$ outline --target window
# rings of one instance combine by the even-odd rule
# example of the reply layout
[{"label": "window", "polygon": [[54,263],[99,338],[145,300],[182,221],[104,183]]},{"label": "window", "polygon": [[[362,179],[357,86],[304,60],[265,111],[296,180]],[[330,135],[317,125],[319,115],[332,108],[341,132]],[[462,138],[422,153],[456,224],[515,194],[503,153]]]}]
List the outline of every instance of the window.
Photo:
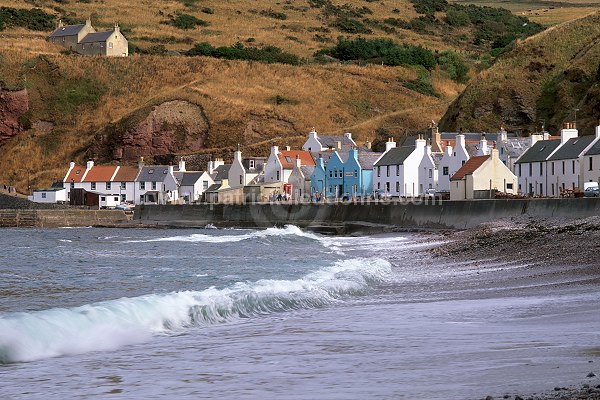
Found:
[{"label": "window", "polygon": [[140,203],[142,203],[144,202],[144,196],[142,195],[140,195],[140,201],[139,199]]},{"label": "window", "polygon": [[111,49],[113,48],[113,43],[111,42],[108,43],[108,48]]},{"label": "window", "polygon": [[141,190],[145,190],[145,182],[139,182],[139,189]]},{"label": "window", "polygon": [[444,166],[443,169],[443,175],[447,176],[448,174],[449,176],[449,168],[448,166]]},{"label": "window", "polygon": [[562,173],[564,176],[565,172],[565,163],[566,162],[562,161]]},{"label": "window", "polygon": [[91,190],[96,190],[96,182],[92,182],[91,185]]},{"label": "window", "polygon": [[388,182],[386,182],[385,187],[386,192],[389,193],[390,191],[390,183]]},{"label": "window", "polygon": [[555,173],[555,166],[553,161],[551,164],[551,174],[554,175]]},{"label": "window", "polygon": [[543,175],[543,164],[541,161],[539,166],[540,174],[541,175]]},{"label": "window", "polygon": [[356,170],[354,170],[354,177],[358,177],[358,171]]},{"label": "window", "polygon": [[103,196],[99,199],[101,199],[101,201],[105,202],[106,201],[106,197],[104,196]]},{"label": "window", "polygon": [[429,178],[433,178],[433,170],[431,169],[429,169]]},{"label": "window", "polygon": [[532,163],[529,163],[529,176],[532,176]]},{"label": "window", "polygon": [[396,176],[399,176],[400,169],[398,164],[396,167]]},{"label": "window", "polygon": [[551,184],[551,194],[553,197],[555,193],[554,192],[554,184]]},{"label": "window", "polygon": [[204,180],[203,183],[203,190],[207,190],[208,188],[208,181]]},{"label": "window", "polygon": [[243,175],[239,175],[239,184],[243,184]]},{"label": "window", "polygon": [[45,193],[41,193],[41,198],[45,199],[47,194]]},{"label": "window", "polygon": [[543,193],[543,184],[540,183],[539,186],[539,194],[542,195]]},{"label": "window", "polygon": [[73,181],[70,183],[70,187],[73,188],[75,187],[75,185]]},{"label": "window", "polygon": [[249,168],[251,169],[255,168],[255,160],[249,160]]},{"label": "window", "polygon": [[121,189],[125,190],[126,188],[127,190],[127,182],[121,182]]},{"label": "window", "polygon": [[513,183],[507,183],[507,187],[506,185],[507,190],[512,190],[513,188]]},{"label": "window", "polygon": [[276,171],[276,180],[279,181],[280,179],[280,171]]},{"label": "window", "polygon": [[106,182],[106,190],[111,190],[112,186],[111,182]]},{"label": "window", "polygon": [[593,167],[591,166],[593,166],[592,157],[589,157],[589,171],[592,171]]},{"label": "window", "polygon": [[379,181],[377,184],[377,188],[379,191],[381,187],[381,183]]},{"label": "window", "polygon": [[380,171],[381,167],[379,165],[377,168],[377,176],[380,177]]},{"label": "window", "polygon": [[396,182],[396,189],[395,189],[397,193],[400,191],[400,183],[398,182]]},{"label": "window", "polygon": [[573,160],[572,163],[572,172],[574,175],[575,171],[575,160]]},{"label": "window", "polygon": [[520,163],[519,165],[518,174],[520,178],[522,175],[522,166]]},{"label": "window", "polygon": [[115,202],[119,201],[119,197],[117,196],[115,196],[114,199]]},{"label": "window", "polygon": [[464,165],[466,161],[464,159],[461,164],[462,165]]},{"label": "window", "polygon": [[155,181],[153,181],[151,185],[152,189],[152,190],[156,190],[157,188],[157,182]]},{"label": "window", "polygon": [[387,169],[387,177],[391,176],[390,175],[390,167],[388,164]]},{"label": "window", "polygon": [[333,171],[330,170],[329,173],[329,177],[332,178],[333,176]]},{"label": "window", "polygon": [[126,201],[126,196],[125,194],[121,194],[121,203],[127,202]]}]

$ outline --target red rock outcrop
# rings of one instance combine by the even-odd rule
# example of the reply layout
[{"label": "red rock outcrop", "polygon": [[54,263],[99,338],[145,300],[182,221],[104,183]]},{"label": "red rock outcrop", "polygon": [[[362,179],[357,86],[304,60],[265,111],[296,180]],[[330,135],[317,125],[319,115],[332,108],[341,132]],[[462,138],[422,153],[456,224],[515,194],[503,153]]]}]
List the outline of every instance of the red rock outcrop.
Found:
[{"label": "red rock outcrop", "polygon": [[25,129],[24,128],[19,118],[29,110],[29,101],[28,94],[26,89],[18,91],[11,91],[0,89],[0,145]]}]

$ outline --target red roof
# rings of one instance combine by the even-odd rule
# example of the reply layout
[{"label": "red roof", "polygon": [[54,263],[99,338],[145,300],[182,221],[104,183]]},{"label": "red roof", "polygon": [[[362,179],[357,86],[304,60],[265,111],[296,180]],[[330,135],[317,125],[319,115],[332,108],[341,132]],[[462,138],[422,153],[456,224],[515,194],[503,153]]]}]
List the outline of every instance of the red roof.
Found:
[{"label": "red roof", "polygon": [[112,177],[114,174],[117,167],[115,166],[96,166],[94,165],[88,172],[83,181],[86,182],[110,182]]},{"label": "red roof", "polygon": [[138,168],[126,166],[121,166],[117,172],[117,173],[114,178],[113,181],[120,182],[133,182],[137,176],[138,172]]},{"label": "red roof", "polygon": [[291,150],[289,151],[281,151],[278,155],[280,161],[284,169],[293,169],[295,165],[295,161],[297,157],[300,158],[301,166],[316,166],[314,159],[309,151],[299,150]]},{"label": "red roof", "polygon": [[490,158],[490,155],[485,155],[483,156],[475,156],[470,158],[451,178],[451,180],[457,180],[464,179],[465,176],[471,174],[481,166],[484,162]]},{"label": "red roof", "polygon": [[79,165],[75,165],[70,171],[66,177],[64,182],[81,182],[86,170],[86,167],[84,166]]}]

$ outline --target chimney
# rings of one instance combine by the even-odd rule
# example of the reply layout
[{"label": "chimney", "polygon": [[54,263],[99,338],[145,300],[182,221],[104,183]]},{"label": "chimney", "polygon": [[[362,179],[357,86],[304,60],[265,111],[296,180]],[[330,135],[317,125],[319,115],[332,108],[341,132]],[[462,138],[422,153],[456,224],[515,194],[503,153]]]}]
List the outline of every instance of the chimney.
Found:
[{"label": "chimney", "polygon": [[120,29],[118,23],[115,23],[114,28],[114,32],[120,32]]},{"label": "chimney", "polygon": [[71,161],[69,165],[70,166],[69,169],[73,169],[75,165],[75,162]]},{"label": "chimney", "polygon": [[431,155],[432,153],[432,142],[430,138],[427,143],[426,148],[425,150],[427,155]]},{"label": "chimney", "polygon": [[299,168],[301,167],[301,161],[299,155],[296,155],[295,164],[296,167]]},{"label": "chimney", "polygon": [[183,158],[180,158],[178,166],[180,172],[181,171],[186,171],[185,164],[185,162]]},{"label": "chimney", "polygon": [[351,132],[346,132],[345,134],[344,132],[344,137],[345,137],[350,140],[352,140],[352,136]]},{"label": "chimney", "polygon": [[462,129],[461,128],[461,133],[457,135],[456,136],[455,143],[456,141],[455,147],[465,147],[465,137],[462,133]]},{"label": "chimney", "polygon": [[94,165],[94,164],[93,160],[89,160],[88,162],[87,160],[86,167],[88,170],[92,168]]},{"label": "chimney", "polygon": [[366,139],[368,140],[365,143],[365,147],[369,150],[371,150],[372,146],[372,142],[371,144],[370,140]]},{"label": "chimney", "polygon": [[598,123],[598,127],[597,125],[595,129],[595,134],[596,138],[600,138],[600,120]]},{"label": "chimney", "polygon": [[535,133],[530,136],[530,147],[531,147],[536,143],[539,141],[544,140],[548,140],[541,134]]},{"label": "chimney", "polygon": [[141,169],[144,165],[144,158],[142,157],[141,156],[138,162],[138,168]]},{"label": "chimney", "polygon": [[92,19],[88,18],[87,17],[85,25],[89,27],[91,27],[91,20]]},{"label": "chimney", "polygon": [[442,152],[441,139],[441,135],[438,128],[437,123],[435,126],[431,128],[431,136],[432,142],[431,144],[432,152],[440,153]]},{"label": "chimney", "polygon": [[550,138],[550,133],[546,131],[544,131],[543,134],[543,140],[549,140]]},{"label": "chimney", "polygon": [[316,140],[317,136],[317,133],[314,127],[313,127],[311,131],[309,133],[309,138],[315,138]]},{"label": "chimney", "polygon": [[336,148],[337,150],[341,150],[342,148],[342,142],[340,141],[336,141]]},{"label": "chimney", "polygon": [[57,29],[60,28],[64,27],[64,22],[63,24],[62,19],[59,19],[57,26]]},{"label": "chimney", "polygon": [[499,161],[499,153],[498,149],[494,146],[491,152],[491,159],[494,161]]},{"label": "chimney", "polygon": [[507,137],[507,131],[502,127],[500,127],[500,140],[504,142],[506,142],[508,138]]},{"label": "chimney", "polygon": [[387,152],[393,148],[397,147],[396,146],[396,142],[392,139],[394,138],[389,138],[388,141],[387,143],[386,141],[385,152]]},{"label": "chimney", "polygon": [[173,165],[169,165],[168,168],[168,173],[171,175],[175,174],[174,173],[174,167]]},{"label": "chimney", "polygon": [[278,146],[272,146],[271,151],[271,155],[275,155],[275,156],[279,154],[279,150]]},{"label": "chimney", "polygon": [[291,149],[291,147],[289,146],[285,146],[285,151],[290,151]]},{"label": "chimney", "polygon": [[317,165],[319,165],[323,170],[325,169],[324,165],[324,161],[321,154],[319,154],[319,158],[317,160]]},{"label": "chimney", "polygon": [[479,148],[476,155],[478,156],[487,155],[489,154],[488,144],[485,135],[485,133],[482,133],[481,138],[479,144]]},{"label": "chimney", "polygon": [[571,123],[565,123],[563,124],[563,128],[561,131],[561,145],[565,143],[570,139],[578,137],[578,132],[576,128],[575,130],[575,124]]},{"label": "chimney", "polygon": [[419,134],[418,139],[415,140],[415,145],[417,149],[424,149],[426,144],[426,142],[423,138],[421,134],[420,136]]},{"label": "chimney", "polygon": [[241,164],[242,160],[241,151],[238,143],[238,148],[234,153],[234,160],[236,160],[240,162]]}]

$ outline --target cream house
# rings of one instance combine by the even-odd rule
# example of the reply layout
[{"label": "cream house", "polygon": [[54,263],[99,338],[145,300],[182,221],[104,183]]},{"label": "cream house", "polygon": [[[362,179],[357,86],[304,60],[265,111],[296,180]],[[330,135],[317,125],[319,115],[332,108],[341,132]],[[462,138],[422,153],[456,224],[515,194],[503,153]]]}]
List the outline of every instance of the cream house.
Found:
[{"label": "cream house", "polygon": [[502,161],[499,156],[498,150],[494,148],[490,155],[475,156],[469,159],[450,179],[450,196],[451,200],[477,199],[487,198],[493,198],[496,191],[512,194],[517,193],[518,179]]},{"label": "cream house", "polygon": [[119,25],[115,24],[113,29],[109,31],[97,32],[93,27],[89,18],[85,24],[71,25],[64,25],[60,20],[57,28],[51,34],[47,40],[52,43],[62,46],[72,51],[75,51],[80,54],[89,55],[114,56],[128,56],[128,42],[124,35],[121,33]]}]

